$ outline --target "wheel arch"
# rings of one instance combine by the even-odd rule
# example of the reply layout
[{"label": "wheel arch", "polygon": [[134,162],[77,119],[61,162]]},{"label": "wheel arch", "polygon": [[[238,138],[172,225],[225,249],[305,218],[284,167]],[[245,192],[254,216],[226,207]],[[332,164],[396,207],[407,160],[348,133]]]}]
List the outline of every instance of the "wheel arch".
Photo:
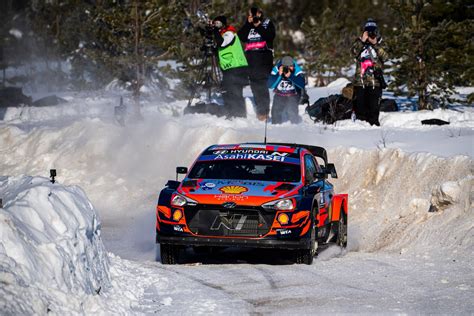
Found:
[{"label": "wheel arch", "polygon": [[332,215],[331,222],[337,221],[340,219],[341,213],[341,209],[342,209],[347,218],[348,210],[348,194],[338,194],[333,197],[332,202]]}]

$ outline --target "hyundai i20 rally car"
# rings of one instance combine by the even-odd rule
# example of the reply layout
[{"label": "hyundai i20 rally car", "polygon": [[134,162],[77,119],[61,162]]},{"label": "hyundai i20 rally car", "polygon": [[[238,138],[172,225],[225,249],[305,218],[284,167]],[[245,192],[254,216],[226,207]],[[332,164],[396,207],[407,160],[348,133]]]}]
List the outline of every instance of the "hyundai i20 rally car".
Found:
[{"label": "hyundai i20 rally car", "polygon": [[311,264],[316,253],[318,245],[333,242],[345,248],[347,242],[348,194],[335,194],[333,186],[327,179],[329,174],[335,179],[337,175],[334,165],[327,162],[326,150],[321,147],[296,144],[278,144],[252,144],[214,145],[207,148],[196,160],[189,171],[186,167],[177,167],[177,173],[187,174],[181,182],[170,180],[159,196],[156,214],[156,242],[160,244],[162,264],[177,264],[180,249],[189,246],[199,249],[203,247],[242,247],[291,249],[296,263]]}]

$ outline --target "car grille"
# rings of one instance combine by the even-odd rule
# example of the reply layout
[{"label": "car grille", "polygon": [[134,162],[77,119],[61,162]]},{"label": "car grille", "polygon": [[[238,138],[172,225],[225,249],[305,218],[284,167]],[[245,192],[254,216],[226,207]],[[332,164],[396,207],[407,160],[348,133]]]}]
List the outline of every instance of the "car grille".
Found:
[{"label": "car grille", "polygon": [[189,229],[195,234],[209,236],[258,237],[267,233],[271,227],[275,214],[267,212],[260,208],[254,207],[250,207],[229,209],[225,208],[221,205],[200,205],[185,208],[185,215]]}]

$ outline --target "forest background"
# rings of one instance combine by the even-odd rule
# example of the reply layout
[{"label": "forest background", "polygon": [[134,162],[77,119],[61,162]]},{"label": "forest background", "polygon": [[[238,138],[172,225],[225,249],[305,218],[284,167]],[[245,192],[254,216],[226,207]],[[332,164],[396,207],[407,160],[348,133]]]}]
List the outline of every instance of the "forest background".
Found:
[{"label": "forest background", "polygon": [[[389,84],[389,91],[416,99],[419,110],[452,104],[455,86],[472,86],[474,82],[474,6],[472,1],[464,0],[443,1],[439,0],[323,0],[319,1],[303,0],[244,1],[236,0],[148,0],[0,0],[0,85],[21,87],[33,91],[44,88],[50,91],[65,90],[84,91],[102,89],[114,83],[127,89],[138,99],[146,86],[164,98],[187,99],[197,79],[199,66],[204,56],[202,46],[205,42],[205,23],[197,12],[205,13],[210,18],[224,14],[237,29],[243,25],[250,7],[259,6],[276,25],[275,58],[289,54],[298,59],[309,76],[315,79],[312,84],[325,85],[335,78],[352,76],[355,62],[349,51],[353,41],[361,35],[364,22],[370,17],[376,20],[390,59],[385,68],[385,75]],[[467,102],[473,102],[471,95]]]}]

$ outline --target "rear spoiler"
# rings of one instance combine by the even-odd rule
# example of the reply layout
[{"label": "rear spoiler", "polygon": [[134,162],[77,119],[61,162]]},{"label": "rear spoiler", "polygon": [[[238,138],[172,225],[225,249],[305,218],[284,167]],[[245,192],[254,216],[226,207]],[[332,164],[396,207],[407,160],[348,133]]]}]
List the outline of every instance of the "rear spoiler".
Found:
[{"label": "rear spoiler", "polygon": [[282,146],[295,147],[304,148],[311,152],[314,156],[321,158],[324,162],[325,165],[327,165],[328,161],[327,157],[327,153],[325,149],[323,147],[315,146],[301,144],[291,143],[267,143],[267,145],[273,145]]}]

